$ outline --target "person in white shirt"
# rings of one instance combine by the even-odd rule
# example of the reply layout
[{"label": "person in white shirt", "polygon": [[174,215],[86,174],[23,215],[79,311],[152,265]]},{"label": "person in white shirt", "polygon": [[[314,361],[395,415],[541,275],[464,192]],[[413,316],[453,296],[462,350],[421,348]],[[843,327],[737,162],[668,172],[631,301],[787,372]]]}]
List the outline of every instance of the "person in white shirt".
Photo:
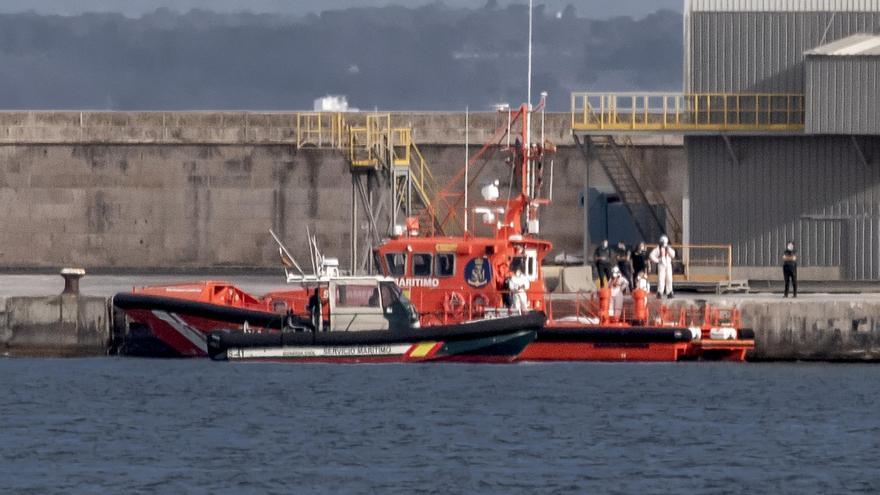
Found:
[{"label": "person in white shirt", "polygon": [[674,249],[669,244],[668,236],[663,235],[660,238],[659,246],[653,249],[650,254],[650,260],[658,266],[658,284],[657,299],[661,298],[665,295],[669,298],[673,297],[672,263],[676,254]]},{"label": "person in white shirt", "polygon": [[522,314],[529,310],[529,302],[526,292],[530,286],[529,278],[523,273],[521,267],[518,267],[514,275],[510,277],[509,288],[511,294],[513,310],[518,314]]},{"label": "person in white shirt", "polygon": [[615,317],[619,317],[622,315],[624,294],[629,291],[629,283],[627,279],[623,277],[620,269],[616,266],[611,269],[611,279],[609,283],[611,290],[611,299],[610,316]]}]

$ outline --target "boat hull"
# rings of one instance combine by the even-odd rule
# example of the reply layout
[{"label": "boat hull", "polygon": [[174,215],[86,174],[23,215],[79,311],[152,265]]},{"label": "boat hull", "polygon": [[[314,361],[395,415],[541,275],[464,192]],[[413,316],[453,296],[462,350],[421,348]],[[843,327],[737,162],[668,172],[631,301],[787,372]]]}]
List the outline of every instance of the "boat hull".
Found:
[{"label": "boat hull", "polygon": [[207,335],[214,331],[222,329],[242,329],[246,326],[254,330],[280,330],[286,326],[307,327],[309,322],[294,316],[167,297],[125,293],[115,295],[113,302],[115,308],[124,313],[126,322],[123,324],[119,354],[142,357],[207,357]]},{"label": "boat hull", "polygon": [[518,361],[601,361],[669,362],[689,360],[709,360],[744,361],[748,350],[754,347],[754,339],[730,340],[699,340],[688,327],[635,327],[574,325],[564,327],[546,327],[538,332],[536,340],[528,345],[518,357]]},{"label": "boat hull", "polygon": [[[534,337],[534,333],[544,325],[544,314],[536,312],[525,315],[398,331],[313,332],[310,322],[300,317],[162,296],[138,294],[116,294],[114,306],[125,313],[126,321],[120,354],[144,357],[205,357],[210,354],[208,336],[217,332],[245,336],[252,341],[240,348],[263,347],[270,350],[284,347],[334,349],[407,344],[412,345],[432,341],[444,344],[429,356],[434,360],[487,362],[492,361],[504,362],[512,360]],[[426,356],[412,356],[396,348],[393,352],[377,352],[350,356],[326,354],[295,356],[296,360],[326,362],[394,362],[421,359]],[[492,338],[521,331],[532,331],[531,337],[493,342]],[[254,355],[252,360],[289,360],[275,352],[260,356]],[[226,343],[227,347],[236,348],[235,343]],[[466,347],[476,343],[474,350]],[[246,355],[257,354],[249,350]]]},{"label": "boat hull", "polygon": [[451,341],[447,342],[438,341],[401,342],[382,344],[356,345],[285,345],[273,347],[228,347],[222,343],[222,332],[213,333],[209,339],[213,360],[318,363],[399,363],[444,362],[505,363],[513,361],[535,337],[535,330],[525,330],[495,336]]}]

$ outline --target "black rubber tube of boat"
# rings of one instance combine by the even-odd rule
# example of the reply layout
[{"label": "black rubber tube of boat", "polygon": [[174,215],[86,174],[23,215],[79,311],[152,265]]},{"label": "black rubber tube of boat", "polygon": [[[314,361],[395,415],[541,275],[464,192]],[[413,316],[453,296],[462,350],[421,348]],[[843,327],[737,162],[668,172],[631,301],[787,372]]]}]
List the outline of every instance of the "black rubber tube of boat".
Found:
[{"label": "black rubber tube of boat", "polygon": [[125,293],[120,293],[113,297],[113,306],[123,309],[133,309],[158,310],[199,317],[224,322],[239,324],[246,322],[252,326],[281,330],[287,326],[312,328],[311,322],[307,319],[294,315],[288,315],[244,309],[201,302],[149,295]]},{"label": "black rubber tube of boat", "polygon": [[449,342],[486,337],[526,330],[538,331],[544,325],[545,317],[542,312],[533,312],[526,315],[476,321],[458,324],[393,330],[341,331],[317,332],[310,331],[296,332],[292,331],[260,333],[247,333],[236,330],[213,332],[208,339],[209,346],[218,349],[316,345],[326,346],[345,345],[370,345],[404,343],[435,340]]},{"label": "black rubber tube of boat", "polygon": [[537,337],[536,342],[576,342],[621,343],[657,343],[684,342],[692,340],[691,332],[688,328],[678,327],[647,327],[631,328],[609,327],[586,327],[556,328],[545,328],[539,331]]}]

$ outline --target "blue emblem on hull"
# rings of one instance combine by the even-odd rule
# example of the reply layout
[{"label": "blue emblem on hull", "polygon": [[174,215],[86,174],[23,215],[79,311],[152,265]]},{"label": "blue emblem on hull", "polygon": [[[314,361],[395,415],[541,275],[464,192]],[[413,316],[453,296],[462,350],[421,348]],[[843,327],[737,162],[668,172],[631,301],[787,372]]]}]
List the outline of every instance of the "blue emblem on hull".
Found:
[{"label": "blue emblem on hull", "polygon": [[476,288],[484,287],[491,281],[492,277],[491,265],[488,259],[484,257],[482,258],[472,258],[466,265],[464,271],[465,282],[470,286]]}]

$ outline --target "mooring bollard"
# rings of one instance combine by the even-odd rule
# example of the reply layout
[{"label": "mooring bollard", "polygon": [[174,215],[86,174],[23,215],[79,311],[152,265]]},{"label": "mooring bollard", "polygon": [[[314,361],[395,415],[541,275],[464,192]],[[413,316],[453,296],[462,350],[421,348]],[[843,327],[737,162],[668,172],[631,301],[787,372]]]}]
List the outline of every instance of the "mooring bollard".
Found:
[{"label": "mooring bollard", "polygon": [[79,295],[79,281],[85,274],[85,270],[81,268],[63,268],[60,273],[65,281],[65,286],[62,294]]}]

